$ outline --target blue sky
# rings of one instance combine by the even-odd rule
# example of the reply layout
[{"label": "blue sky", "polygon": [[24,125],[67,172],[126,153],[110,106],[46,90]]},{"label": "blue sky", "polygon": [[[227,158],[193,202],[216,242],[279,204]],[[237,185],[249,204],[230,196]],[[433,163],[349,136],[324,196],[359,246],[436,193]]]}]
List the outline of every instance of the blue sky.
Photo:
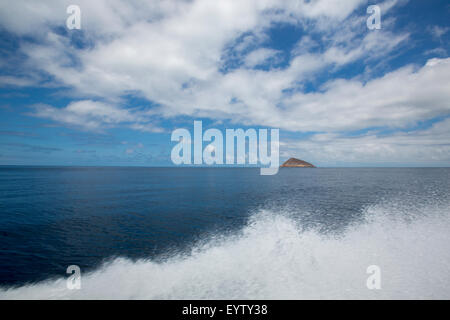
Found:
[{"label": "blue sky", "polygon": [[[280,160],[297,157],[321,166],[450,166],[450,30],[448,1],[362,1],[358,0],[278,1],[118,1],[77,1],[81,11],[81,30],[66,29],[67,7],[72,1],[39,1],[3,2],[0,7],[0,165],[85,165],[170,166],[171,131],[183,127],[192,130],[194,120],[203,120],[204,128],[280,128]],[[368,5],[378,5],[381,9],[381,30],[369,30],[366,25]]]}]

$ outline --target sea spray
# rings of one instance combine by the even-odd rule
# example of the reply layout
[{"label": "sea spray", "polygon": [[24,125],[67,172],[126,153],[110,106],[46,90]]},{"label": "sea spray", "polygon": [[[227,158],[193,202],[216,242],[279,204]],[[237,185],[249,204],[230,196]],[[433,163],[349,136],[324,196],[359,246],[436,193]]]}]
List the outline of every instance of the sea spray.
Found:
[{"label": "sea spray", "polygon": [[[283,211],[261,210],[254,214],[244,228],[236,234],[203,241],[188,254],[180,253],[158,263],[150,260],[131,261],[122,257],[105,264],[97,270],[83,275],[83,286],[81,290],[67,290],[64,278],[0,291],[0,298],[5,299],[174,299],[427,299],[450,299],[450,215],[448,202],[437,205],[415,206],[416,210],[404,203],[390,202],[365,208],[365,221],[355,223],[339,234],[333,233],[325,234],[314,229],[303,229],[293,216]],[[367,275],[366,270],[371,264],[381,267],[382,285],[380,290],[369,290],[366,285]]]}]

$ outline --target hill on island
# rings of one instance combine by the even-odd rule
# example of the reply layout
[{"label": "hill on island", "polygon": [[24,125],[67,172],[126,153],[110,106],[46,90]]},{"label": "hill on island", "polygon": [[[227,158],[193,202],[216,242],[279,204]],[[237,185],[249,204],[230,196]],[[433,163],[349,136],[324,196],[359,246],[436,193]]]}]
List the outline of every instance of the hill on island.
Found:
[{"label": "hill on island", "polygon": [[310,168],[314,168],[316,167],[312,164],[302,160],[294,158],[290,158],[281,165],[281,167],[301,167]]}]

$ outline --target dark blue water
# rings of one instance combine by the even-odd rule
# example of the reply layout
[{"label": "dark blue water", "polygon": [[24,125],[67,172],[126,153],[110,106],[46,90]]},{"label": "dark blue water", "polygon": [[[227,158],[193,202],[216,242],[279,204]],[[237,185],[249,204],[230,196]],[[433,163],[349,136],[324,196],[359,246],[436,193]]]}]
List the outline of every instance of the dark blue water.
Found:
[{"label": "dark blue water", "polygon": [[275,176],[261,176],[256,168],[132,168],[110,167],[0,167],[0,286],[17,286],[54,277],[64,277],[68,265],[78,265],[84,270],[96,270],[104,261],[119,257],[126,257],[134,261],[141,258],[163,261],[175,252],[185,252],[198,241],[216,235],[226,235],[242,229],[256,212],[266,210],[289,212],[301,225],[304,230],[313,229],[319,234],[341,234],[350,226],[365,218],[367,208],[385,203],[401,203],[401,206],[422,207],[429,205],[447,205],[449,197],[450,168],[371,168],[309,169],[283,168]]}]

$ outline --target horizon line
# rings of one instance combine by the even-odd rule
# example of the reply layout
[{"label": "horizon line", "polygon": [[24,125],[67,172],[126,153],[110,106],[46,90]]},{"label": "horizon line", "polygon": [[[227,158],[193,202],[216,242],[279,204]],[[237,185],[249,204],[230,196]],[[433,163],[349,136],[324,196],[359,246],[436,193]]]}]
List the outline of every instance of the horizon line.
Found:
[{"label": "horizon line", "polygon": [[[55,164],[57,165],[45,164],[34,165],[30,164],[0,164],[0,167],[68,167],[91,168],[158,168],[183,168],[206,169],[219,169],[224,168],[228,169],[232,168],[239,169],[258,169],[266,167],[252,166],[224,165],[213,165],[209,166],[199,165],[178,165],[180,166],[154,165],[150,166],[144,165],[75,165]],[[411,166],[407,165],[399,166],[316,166],[313,168],[304,167],[306,168],[298,167],[280,167],[278,168],[299,169],[306,169],[347,168],[450,168],[450,164],[445,166]]]}]

